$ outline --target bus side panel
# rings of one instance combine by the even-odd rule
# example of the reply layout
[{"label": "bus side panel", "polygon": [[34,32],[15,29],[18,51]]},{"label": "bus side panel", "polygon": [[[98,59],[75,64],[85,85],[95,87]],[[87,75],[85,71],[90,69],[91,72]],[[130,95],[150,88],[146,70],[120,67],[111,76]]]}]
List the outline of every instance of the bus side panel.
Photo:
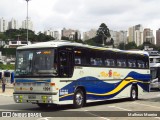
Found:
[{"label": "bus side panel", "polygon": [[[143,70],[135,72],[128,69],[118,69],[118,70],[113,68],[111,69],[105,69],[105,68],[100,70],[97,68],[93,68],[93,70],[89,72],[89,68],[82,68],[78,70],[75,69],[74,75],[72,79],[74,81],[69,84],[68,84],[61,89],[62,93],[66,91],[68,91],[66,93],[62,94],[60,94],[60,101],[69,100],[73,100],[74,91],[78,86],[82,86],[85,88],[87,97],[87,100],[102,100],[116,98],[120,98],[129,97],[130,95],[130,90],[133,83],[136,84],[137,84],[139,92],[138,93],[142,94],[140,88],[146,91],[149,89],[148,85],[149,87],[148,80],[149,82],[150,78],[149,74],[147,74],[147,70]],[[90,76],[84,76],[87,75],[90,74]],[[79,78],[77,80],[77,77],[81,77]],[[109,72],[112,71],[112,73]],[[129,73],[127,72],[130,71]],[[144,74],[139,74],[142,73]]]}]

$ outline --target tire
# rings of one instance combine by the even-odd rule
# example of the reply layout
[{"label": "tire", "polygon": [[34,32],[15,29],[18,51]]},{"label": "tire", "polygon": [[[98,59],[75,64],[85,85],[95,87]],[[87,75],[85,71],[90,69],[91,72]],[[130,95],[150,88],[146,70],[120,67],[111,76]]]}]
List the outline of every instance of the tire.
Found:
[{"label": "tire", "polygon": [[74,94],[74,98],[73,105],[74,103],[74,108],[80,108],[84,106],[85,102],[84,92],[80,89],[77,89]]},{"label": "tire", "polygon": [[134,101],[134,100],[138,99],[138,91],[135,86],[132,86],[131,89],[130,96],[130,100]]},{"label": "tire", "polygon": [[47,104],[41,103],[36,104],[41,108],[46,108],[50,106]]}]

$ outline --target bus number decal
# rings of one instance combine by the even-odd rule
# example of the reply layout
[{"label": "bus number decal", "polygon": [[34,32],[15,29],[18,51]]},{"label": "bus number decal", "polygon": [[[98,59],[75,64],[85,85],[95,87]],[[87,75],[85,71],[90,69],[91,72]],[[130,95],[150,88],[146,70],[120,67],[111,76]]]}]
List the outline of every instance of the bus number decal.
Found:
[{"label": "bus number decal", "polygon": [[43,87],[43,90],[46,91],[50,91],[50,87]]}]

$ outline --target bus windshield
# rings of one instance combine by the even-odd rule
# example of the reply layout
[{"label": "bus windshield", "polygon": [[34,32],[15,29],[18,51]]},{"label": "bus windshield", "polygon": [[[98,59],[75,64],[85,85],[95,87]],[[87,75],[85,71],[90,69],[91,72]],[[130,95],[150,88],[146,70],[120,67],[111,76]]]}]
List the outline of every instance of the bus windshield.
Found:
[{"label": "bus windshield", "polygon": [[21,50],[17,51],[16,64],[16,71],[15,75],[18,76],[25,76],[23,75],[30,76],[39,76],[44,75],[42,76],[49,75],[56,75],[57,73],[56,69],[57,71],[55,60],[55,50],[53,49],[35,49],[31,50]]}]

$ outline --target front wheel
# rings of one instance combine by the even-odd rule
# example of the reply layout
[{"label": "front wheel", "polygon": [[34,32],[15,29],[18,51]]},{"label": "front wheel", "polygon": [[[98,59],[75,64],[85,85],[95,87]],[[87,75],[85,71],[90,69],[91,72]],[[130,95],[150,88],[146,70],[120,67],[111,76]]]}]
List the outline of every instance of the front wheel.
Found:
[{"label": "front wheel", "polygon": [[131,89],[130,95],[130,99],[133,101],[137,99],[138,99],[138,92],[135,86],[132,86]]},{"label": "front wheel", "polygon": [[75,92],[74,97],[74,107],[77,108],[83,107],[83,106],[85,102],[84,95],[84,93],[81,89],[77,89]]}]

